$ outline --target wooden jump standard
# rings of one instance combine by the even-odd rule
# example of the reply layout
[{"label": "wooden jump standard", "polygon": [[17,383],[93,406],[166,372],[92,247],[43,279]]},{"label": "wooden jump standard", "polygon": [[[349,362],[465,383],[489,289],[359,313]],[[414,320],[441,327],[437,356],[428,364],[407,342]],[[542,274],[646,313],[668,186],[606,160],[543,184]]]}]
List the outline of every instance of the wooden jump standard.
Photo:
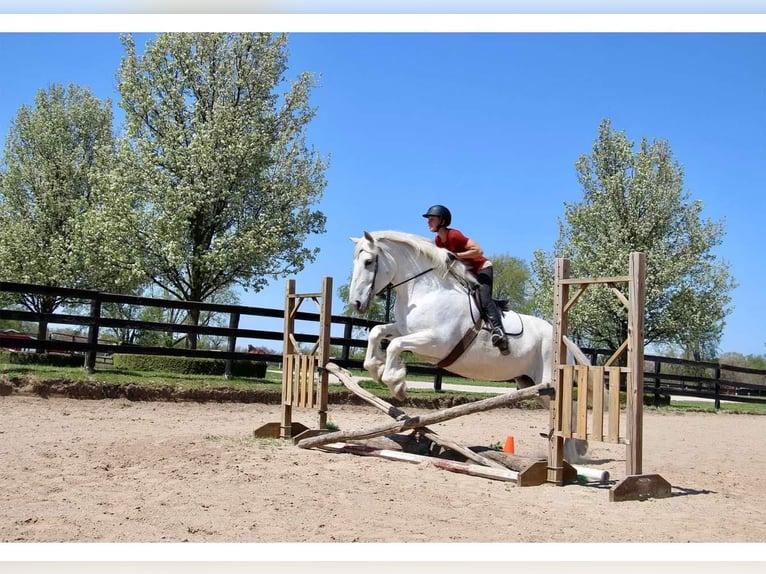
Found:
[{"label": "wooden jump standard", "polygon": [[[328,386],[327,372],[320,367],[329,361],[330,341],[332,290],[332,277],[324,276],[322,283],[322,290],[318,293],[297,294],[295,290],[295,280],[286,280],[283,350],[282,377],[282,418],[280,422],[267,423],[254,431],[254,436],[268,438],[289,438],[318,432],[292,420],[292,406],[319,410],[319,429],[326,429],[328,401]],[[320,311],[319,334],[316,342],[308,352],[302,352],[295,338],[295,315],[305,299],[312,299]]]},{"label": "wooden jump standard", "polygon": [[[629,276],[577,279],[569,278],[569,260],[561,258],[556,260],[554,311],[554,357],[553,374],[555,391],[550,410],[551,438],[549,445],[549,461],[548,481],[560,485],[566,480],[562,468],[564,438],[573,438],[599,442],[627,444],[626,477],[610,490],[610,501],[636,500],[670,497],[670,484],[657,474],[642,475],[643,398],[645,273],[645,254],[634,252],[629,255]],[[567,355],[564,337],[567,333],[569,311],[588,287],[595,284],[607,285],[628,310],[628,337],[603,366],[575,365],[566,364]],[[620,380],[623,376],[626,382],[627,406],[625,414],[627,430],[625,436],[620,432]],[[617,359],[627,350],[627,367],[613,366]],[[619,283],[628,283],[628,298],[615,285]],[[580,286],[571,298],[569,291],[571,285]],[[589,387],[592,393],[592,404],[589,411],[588,399]],[[576,408],[572,403],[577,388]],[[608,384],[608,391],[605,395],[605,380]]]}]

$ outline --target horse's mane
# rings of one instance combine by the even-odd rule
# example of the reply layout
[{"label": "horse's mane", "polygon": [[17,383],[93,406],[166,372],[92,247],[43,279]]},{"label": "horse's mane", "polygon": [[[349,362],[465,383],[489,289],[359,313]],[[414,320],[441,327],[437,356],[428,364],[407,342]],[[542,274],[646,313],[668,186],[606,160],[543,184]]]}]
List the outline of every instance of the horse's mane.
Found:
[{"label": "horse's mane", "polygon": [[464,263],[458,260],[449,261],[447,250],[436,246],[430,239],[419,235],[391,230],[370,232],[375,241],[386,240],[407,245],[426,258],[433,267],[435,272],[444,278],[451,274],[459,282],[465,285],[472,286],[477,283],[475,276],[469,272]]}]

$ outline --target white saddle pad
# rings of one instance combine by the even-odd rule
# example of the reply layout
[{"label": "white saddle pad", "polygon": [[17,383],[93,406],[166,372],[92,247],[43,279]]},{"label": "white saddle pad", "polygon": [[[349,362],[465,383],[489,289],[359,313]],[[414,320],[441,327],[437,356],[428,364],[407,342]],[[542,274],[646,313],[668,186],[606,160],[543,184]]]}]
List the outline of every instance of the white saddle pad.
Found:
[{"label": "white saddle pad", "polygon": [[503,321],[505,329],[507,335],[512,336],[517,336],[523,334],[523,323],[520,315],[515,311],[509,310],[504,312],[503,313]]}]

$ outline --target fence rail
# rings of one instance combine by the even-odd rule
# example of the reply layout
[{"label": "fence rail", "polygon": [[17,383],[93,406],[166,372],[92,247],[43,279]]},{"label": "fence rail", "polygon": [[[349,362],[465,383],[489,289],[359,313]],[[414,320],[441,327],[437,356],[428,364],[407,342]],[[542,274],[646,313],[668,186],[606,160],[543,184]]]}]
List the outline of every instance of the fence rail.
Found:
[{"label": "fence rail", "polygon": [[[721,400],[733,402],[766,404],[766,370],[761,370],[706,361],[696,361],[651,355],[644,355],[644,396],[653,396],[655,406],[660,404],[662,395],[683,396],[715,400],[715,408],[719,409]],[[609,357],[613,351],[606,349],[582,349],[595,365],[602,357]]]},{"label": "fence rail", "polygon": [[[285,310],[256,307],[170,300],[0,281],[0,294],[39,295],[67,300],[68,313],[38,313],[13,307],[0,309],[0,320],[69,325],[87,329],[87,334],[68,340],[57,338],[42,340],[0,335],[0,347],[84,354],[84,368],[94,369],[97,357],[114,353],[181,356],[233,360],[259,360],[280,363],[283,355],[266,353],[256,355],[236,350],[238,341],[254,340],[283,341],[283,332],[238,327],[243,317],[283,318]],[[644,365],[645,395],[654,397],[655,404],[659,404],[662,395],[686,396],[714,400],[717,409],[721,400],[749,403],[766,403],[766,371],[709,362],[697,362],[674,358],[646,355]],[[129,329],[220,337],[226,340],[226,350],[198,349],[158,346],[109,344],[98,337],[103,329]],[[183,324],[111,317],[104,313],[105,302],[136,307],[152,307],[175,310],[208,312],[228,316],[227,327]],[[332,314],[330,324],[343,326],[343,337],[331,336],[330,343],[341,355],[332,359],[343,368],[362,368],[362,361],[354,358],[354,350],[366,348],[367,340],[353,337],[355,329],[369,329],[380,322]],[[456,376],[434,366],[408,363],[408,372],[434,377],[434,390],[441,390],[443,376]],[[583,348],[593,364],[613,354],[612,350]],[[295,314],[296,321],[318,324],[320,314],[300,311]],[[319,338],[317,333],[295,333],[295,341],[312,345]]]}]

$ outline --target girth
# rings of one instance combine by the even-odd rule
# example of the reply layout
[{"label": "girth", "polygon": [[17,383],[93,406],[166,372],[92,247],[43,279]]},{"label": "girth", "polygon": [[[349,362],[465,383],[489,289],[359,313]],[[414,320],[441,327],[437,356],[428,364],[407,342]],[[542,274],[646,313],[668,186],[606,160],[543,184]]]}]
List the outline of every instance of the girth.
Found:
[{"label": "girth", "polygon": [[480,313],[472,328],[467,331],[463,337],[446,357],[437,363],[437,367],[445,368],[453,363],[468,349],[475,339],[480,331],[483,321],[481,314]]}]

